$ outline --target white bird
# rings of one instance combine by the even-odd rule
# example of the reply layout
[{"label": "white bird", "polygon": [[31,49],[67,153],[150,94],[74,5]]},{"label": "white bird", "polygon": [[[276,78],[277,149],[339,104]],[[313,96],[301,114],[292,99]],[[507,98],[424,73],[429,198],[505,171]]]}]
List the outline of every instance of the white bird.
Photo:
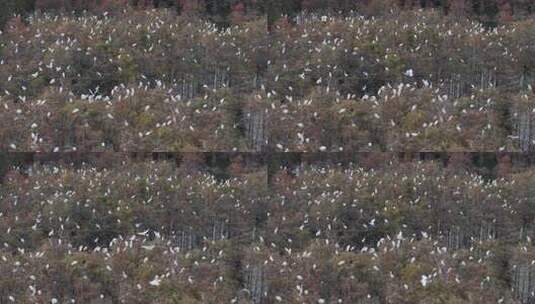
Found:
[{"label": "white bird", "polygon": [[154,249],[156,247],[153,245],[142,245],[144,246],[140,246],[144,249],[150,251]]},{"label": "white bird", "polygon": [[153,280],[148,283],[152,286],[159,286],[161,282],[161,278],[160,280],[158,277],[157,275]]},{"label": "white bird", "polygon": [[148,234],[149,230],[147,230],[145,231],[136,233],[138,234],[136,235],[145,236]]},{"label": "white bird", "polygon": [[421,280],[421,282],[420,280],[422,286],[425,287],[430,283],[430,278],[428,276],[424,275],[422,275]]}]

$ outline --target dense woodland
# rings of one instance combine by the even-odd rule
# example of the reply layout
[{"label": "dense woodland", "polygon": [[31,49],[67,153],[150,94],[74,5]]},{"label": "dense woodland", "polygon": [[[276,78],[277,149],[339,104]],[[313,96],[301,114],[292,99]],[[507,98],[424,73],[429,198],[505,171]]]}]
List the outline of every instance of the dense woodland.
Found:
[{"label": "dense woodland", "polygon": [[115,303],[364,304],[535,304],[535,17],[535,2],[526,0],[83,0],[8,0],[0,10],[0,303]]},{"label": "dense woodland", "polygon": [[382,17],[300,14],[290,23],[288,18],[279,19],[271,32],[266,30],[267,18],[260,16],[223,29],[208,20],[188,15],[178,15],[170,9],[153,10],[126,10],[113,15],[102,14],[38,13],[23,19],[13,18],[0,36],[0,149],[19,152],[114,151],[177,151],[184,152],[243,151],[311,152],[318,151],[486,151],[530,152],[535,150],[535,107],[533,87],[535,79],[535,21],[531,18],[524,18],[492,28],[470,18],[447,15],[437,10],[403,11]]},{"label": "dense woodland", "polygon": [[535,11],[535,4],[529,0],[356,0],[230,0],[73,0],[13,0],[6,3],[5,8],[0,14],[0,24],[8,19],[14,14],[28,14],[34,11],[61,11],[78,12],[89,11],[94,12],[115,11],[130,7],[138,9],[169,8],[180,14],[200,14],[208,17],[222,26],[226,26],[236,22],[235,16],[266,15],[272,23],[282,15],[293,16],[303,11],[312,12],[346,12],[358,10],[367,15],[381,15],[394,10],[405,9],[432,8],[437,9],[447,15],[468,15],[494,26],[501,21],[506,21],[531,14]]},{"label": "dense woodland", "polygon": [[255,162],[237,153],[221,175],[204,156],[193,153],[175,157],[175,161],[109,156],[110,160],[95,156],[71,165],[65,160],[41,159],[33,163],[25,163],[13,156],[3,160],[11,164],[0,188],[0,252],[2,273],[0,299],[1,303],[51,303],[204,303],[533,303],[535,253],[532,240],[535,236],[535,209],[534,168],[521,157],[505,154],[492,166],[489,155],[455,154],[439,155],[436,160],[379,153],[346,155],[344,163],[338,165],[338,158],[326,159],[301,155],[302,159],[268,166],[266,161]]}]

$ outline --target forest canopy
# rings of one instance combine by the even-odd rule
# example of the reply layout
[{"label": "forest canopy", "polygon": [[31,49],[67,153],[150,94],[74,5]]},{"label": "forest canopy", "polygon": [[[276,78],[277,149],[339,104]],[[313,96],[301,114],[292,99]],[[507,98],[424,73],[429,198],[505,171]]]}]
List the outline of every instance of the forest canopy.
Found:
[{"label": "forest canopy", "polygon": [[295,17],[292,25],[286,18],[276,22],[271,32],[266,31],[267,19],[259,15],[222,30],[211,21],[163,9],[154,10],[125,10],[111,14],[36,13],[24,19],[12,19],[0,37],[0,106],[0,148],[5,151],[31,152],[108,151],[160,151],[193,152],[228,151],[256,152],[422,151],[473,151],[530,152],[535,150],[534,56],[535,22],[529,17],[490,28],[468,17],[452,17],[436,10],[409,10],[382,17],[304,14]]},{"label": "forest canopy", "polygon": [[379,15],[391,12],[392,10],[421,8],[428,9],[432,8],[442,10],[445,14],[462,15],[469,15],[495,26],[499,21],[506,21],[531,14],[535,11],[535,4],[528,0],[370,0],[320,0],[180,0],[25,0],[7,1],[0,14],[0,26],[15,14],[23,15],[36,11],[90,11],[97,12],[119,10],[127,8],[149,9],[154,8],[171,8],[178,13],[196,13],[207,16],[220,25],[230,25],[235,19],[236,15],[266,15],[271,23],[283,15],[293,16],[303,11],[310,12],[347,12],[357,10],[372,15]]},{"label": "forest canopy", "polygon": [[[0,280],[0,301],[50,302],[145,303],[166,303],[170,298],[182,303],[427,303],[438,297],[449,300],[445,303],[530,303],[535,286],[530,278],[534,275],[534,191],[530,186],[535,176],[534,167],[521,158],[506,154],[500,156],[498,166],[479,167],[470,154],[445,155],[443,161],[411,159],[389,154],[345,154],[346,163],[339,164],[340,157],[309,159],[288,163],[276,162],[267,170],[262,162],[252,162],[236,154],[225,178],[216,178],[210,164],[193,155],[183,155],[178,163],[166,160],[155,161],[114,157],[106,164],[96,157],[72,165],[63,160],[42,160],[10,168],[0,188],[0,244],[0,271],[11,274]],[[195,158],[198,166],[190,166]]]},{"label": "forest canopy", "polygon": [[298,304],[535,304],[535,32],[534,1],[525,0],[9,0],[0,9],[0,303],[65,303]]}]

